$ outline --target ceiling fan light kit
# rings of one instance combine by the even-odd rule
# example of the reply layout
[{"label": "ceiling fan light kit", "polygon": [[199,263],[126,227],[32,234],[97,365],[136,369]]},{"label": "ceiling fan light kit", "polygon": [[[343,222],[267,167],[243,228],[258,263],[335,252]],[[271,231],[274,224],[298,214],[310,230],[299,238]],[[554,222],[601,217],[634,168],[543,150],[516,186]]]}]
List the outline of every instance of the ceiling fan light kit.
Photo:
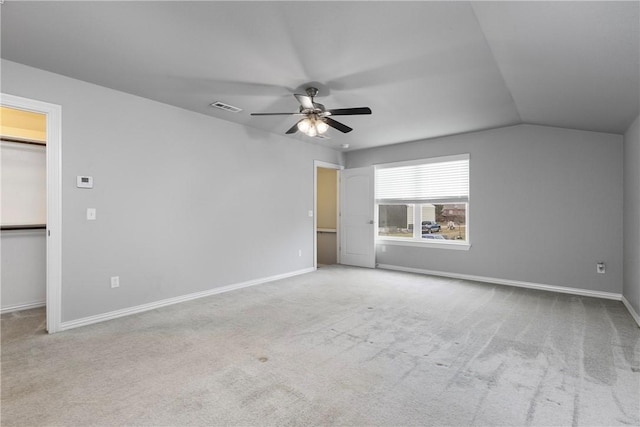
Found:
[{"label": "ceiling fan light kit", "polygon": [[296,125],[299,131],[302,132],[311,137],[324,134],[328,130],[329,126],[325,122],[320,119],[316,117],[307,117],[300,120]]},{"label": "ceiling fan light kit", "polygon": [[371,108],[365,107],[331,109],[327,110],[324,105],[315,102],[314,99],[318,93],[318,89],[314,87],[308,87],[306,90],[306,95],[293,94],[300,104],[299,112],[295,113],[251,113],[252,116],[287,115],[302,115],[304,117],[288,130],[285,134],[292,134],[299,131],[311,137],[318,137],[324,134],[331,127],[346,134],[354,129],[329,117],[339,115],[357,115],[372,114]]}]

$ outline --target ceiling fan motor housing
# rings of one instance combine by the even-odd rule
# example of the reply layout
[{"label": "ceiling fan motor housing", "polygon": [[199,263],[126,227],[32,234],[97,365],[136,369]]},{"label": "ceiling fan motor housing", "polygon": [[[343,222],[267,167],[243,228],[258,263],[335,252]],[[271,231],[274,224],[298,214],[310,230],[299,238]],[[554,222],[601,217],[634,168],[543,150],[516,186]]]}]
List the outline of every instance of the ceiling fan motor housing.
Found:
[{"label": "ceiling fan motor housing", "polygon": [[306,94],[311,97],[313,98],[313,97],[317,96],[318,92],[318,89],[314,87],[310,87],[306,88]]}]

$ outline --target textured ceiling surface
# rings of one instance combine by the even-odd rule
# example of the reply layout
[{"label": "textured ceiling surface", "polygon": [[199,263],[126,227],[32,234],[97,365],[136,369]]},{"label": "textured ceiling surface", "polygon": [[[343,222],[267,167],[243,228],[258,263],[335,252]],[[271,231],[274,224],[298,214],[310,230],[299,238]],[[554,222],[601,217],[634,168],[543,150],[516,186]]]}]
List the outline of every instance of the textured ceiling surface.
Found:
[{"label": "textured ceiling surface", "polygon": [[[295,112],[299,106],[292,93],[302,93],[311,82],[321,90],[317,100],[330,108],[369,106],[374,112],[369,116],[343,116],[338,119],[356,130],[346,135],[330,129],[327,134],[331,139],[312,139],[298,133],[290,137],[339,148],[346,143],[353,150],[522,123],[529,123],[622,134],[639,113],[640,83],[640,28],[639,2],[289,2],[274,1],[124,2],[20,2],[8,0],[1,6],[2,58],[281,135],[298,120],[293,116],[251,117],[249,112]],[[239,114],[223,111],[208,106],[218,100],[244,109]]]}]

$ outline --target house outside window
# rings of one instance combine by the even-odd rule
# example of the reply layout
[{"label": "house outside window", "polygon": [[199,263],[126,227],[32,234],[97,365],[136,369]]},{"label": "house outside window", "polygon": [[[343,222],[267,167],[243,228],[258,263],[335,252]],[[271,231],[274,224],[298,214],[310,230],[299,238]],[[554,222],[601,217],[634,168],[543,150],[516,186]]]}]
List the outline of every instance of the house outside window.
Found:
[{"label": "house outside window", "polygon": [[469,245],[468,215],[469,211],[469,154],[459,155],[380,165],[376,166],[376,182],[377,240],[392,244],[402,244],[467,249]]}]

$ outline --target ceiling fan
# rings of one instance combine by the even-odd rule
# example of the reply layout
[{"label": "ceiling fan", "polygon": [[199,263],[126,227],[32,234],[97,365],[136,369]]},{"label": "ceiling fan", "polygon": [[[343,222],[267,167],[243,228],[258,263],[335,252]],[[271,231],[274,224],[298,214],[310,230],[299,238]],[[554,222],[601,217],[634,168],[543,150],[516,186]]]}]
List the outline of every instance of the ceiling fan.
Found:
[{"label": "ceiling fan", "polygon": [[295,113],[251,113],[252,116],[286,115],[303,116],[296,124],[286,131],[286,134],[293,134],[300,131],[311,137],[321,137],[331,127],[346,134],[354,129],[331,118],[330,116],[351,115],[363,115],[372,113],[371,109],[367,107],[346,108],[336,109],[326,109],[325,106],[313,100],[318,93],[318,89],[314,87],[308,87],[306,90],[306,95],[293,94],[300,104],[299,112]]}]

